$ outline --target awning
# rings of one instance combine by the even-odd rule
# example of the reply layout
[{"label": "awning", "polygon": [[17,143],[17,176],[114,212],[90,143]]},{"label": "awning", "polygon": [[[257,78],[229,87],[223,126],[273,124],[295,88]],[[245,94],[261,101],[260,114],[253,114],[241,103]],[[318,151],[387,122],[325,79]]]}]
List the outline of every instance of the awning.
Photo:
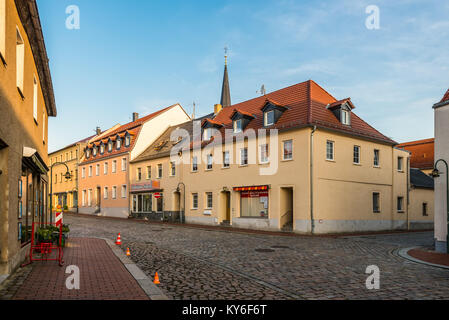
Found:
[{"label": "awning", "polygon": [[27,147],[23,147],[23,157],[22,162],[28,167],[44,175],[49,171],[49,169],[39,154],[35,149]]},{"label": "awning", "polygon": [[269,190],[269,186],[253,186],[249,187],[234,187],[233,190],[238,192],[245,191],[262,191]]}]

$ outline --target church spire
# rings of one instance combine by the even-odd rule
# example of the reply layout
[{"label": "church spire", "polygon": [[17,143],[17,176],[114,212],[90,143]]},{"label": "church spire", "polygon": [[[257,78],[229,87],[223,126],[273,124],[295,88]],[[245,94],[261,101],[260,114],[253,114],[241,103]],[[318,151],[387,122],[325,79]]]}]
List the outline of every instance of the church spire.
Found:
[{"label": "church spire", "polygon": [[225,47],[225,64],[223,81],[222,88],[221,100],[220,105],[221,103],[222,107],[226,107],[231,106],[230,88],[229,83],[228,73],[227,66],[227,53],[228,49],[229,48]]}]

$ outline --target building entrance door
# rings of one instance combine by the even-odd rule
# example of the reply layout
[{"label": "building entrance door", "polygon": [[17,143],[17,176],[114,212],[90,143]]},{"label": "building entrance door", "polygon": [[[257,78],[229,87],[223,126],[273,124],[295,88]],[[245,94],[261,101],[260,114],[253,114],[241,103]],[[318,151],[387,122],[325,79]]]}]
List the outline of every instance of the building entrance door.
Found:
[{"label": "building entrance door", "polygon": [[99,187],[97,187],[96,192],[96,209],[95,213],[100,213],[101,211],[101,188]]}]

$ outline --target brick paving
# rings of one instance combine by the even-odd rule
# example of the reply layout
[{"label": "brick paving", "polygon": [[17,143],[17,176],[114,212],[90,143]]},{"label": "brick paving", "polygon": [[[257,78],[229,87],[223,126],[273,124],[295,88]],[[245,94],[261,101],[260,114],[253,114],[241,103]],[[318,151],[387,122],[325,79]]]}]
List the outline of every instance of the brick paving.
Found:
[{"label": "brick paving", "polygon": [[[433,233],[429,232],[378,235],[330,237],[286,237],[274,235],[209,230],[168,225],[137,222],[130,220],[123,220],[67,215],[64,222],[71,224],[72,233],[84,237],[94,236],[114,239],[119,231],[122,235],[123,249],[130,247],[133,261],[151,278],[157,270],[161,280],[160,287],[167,295],[176,299],[255,299],[426,299],[449,299],[449,271],[419,264],[403,259],[393,253],[401,247],[424,246],[432,243]],[[381,273],[381,290],[369,290],[365,288],[366,268],[370,265],[378,265]]]},{"label": "brick paving", "polygon": [[412,257],[429,263],[447,266],[449,267],[449,254],[444,253],[440,253],[423,249],[413,249],[408,251],[408,254]]},{"label": "brick paving", "polygon": [[[0,296],[4,299],[23,300],[148,300],[147,296],[132,276],[108,246],[104,240],[84,238],[70,238],[64,252],[65,265],[61,268],[57,262],[35,262],[31,265],[18,271],[17,275],[14,275],[10,282],[5,284],[0,292]],[[66,286],[66,279],[71,275],[65,273],[66,267],[75,264],[80,270],[80,290],[69,290]]]}]

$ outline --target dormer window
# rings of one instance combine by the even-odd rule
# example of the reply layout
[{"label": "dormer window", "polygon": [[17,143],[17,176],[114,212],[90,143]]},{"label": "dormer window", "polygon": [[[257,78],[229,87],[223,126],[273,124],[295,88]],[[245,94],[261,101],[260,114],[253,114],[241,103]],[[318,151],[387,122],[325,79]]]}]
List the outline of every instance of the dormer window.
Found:
[{"label": "dormer window", "polygon": [[266,99],[265,103],[262,109],[261,109],[264,115],[264,126],[266,127],[271,126],[276,124],[279,119],[282,115],[288,108],[281,105],[269,99]]},{"label": "dormer window", "polygon": [[270,126],[274,124],[275,120],[275,115],[273,110],[269,111],[264,113],[264,126]]},{"label": "dormer window", "polygon": [[352,103],[349,97],[348,99],[341,100],[328,105],[327,108],[328,109],[333,112],[336,117],[340,122],[341,124],[349,126],[351,125],[351,112],[355,107]]},{"label": "dormer window", "polygon": [[349,125],[350,124],[349,117],[349,111],[345,110],[342,109],[341,112],[341,123],[345,125]]},{"label": "dormer window", "polygon": [[105,147],[103,143],[100,145],[100,154],[103,155],[105,150]]},{"label": "dormer window", "polygon": [[92,153],[94,157],[97,155],[97,147],[94,147]]},{"label": "dormer window", "polygon": [[116,145],[116,149],[119,150],[120,150],[121,146],[121,141],[120,137],[117,137]]},{"label": "dormer window", "polygon": [[125,146],[128,147],[130,146],[131,141],[131,137],[129,133],[127,133],[125,137]]},{"label": "dormer window", "polygon": [[86,158],[89,159],[90,157],[90,149],[87,149],[86,152]]},{"label": "dormer window", "polygon": [[112,140],[111,142],[110,140],[108,143],[108,152],[112,152],[113,144]]},{"label": "dormer window", "polygon": [[212,137],[212,128],[205,128],[203,132],[203,140],[205,141],[209,141]]},{"label": "dormer window", "polygon": [[238,119],[233,122],[234,132],[234,133],[238,133],[242,132],[242,119]]}]

